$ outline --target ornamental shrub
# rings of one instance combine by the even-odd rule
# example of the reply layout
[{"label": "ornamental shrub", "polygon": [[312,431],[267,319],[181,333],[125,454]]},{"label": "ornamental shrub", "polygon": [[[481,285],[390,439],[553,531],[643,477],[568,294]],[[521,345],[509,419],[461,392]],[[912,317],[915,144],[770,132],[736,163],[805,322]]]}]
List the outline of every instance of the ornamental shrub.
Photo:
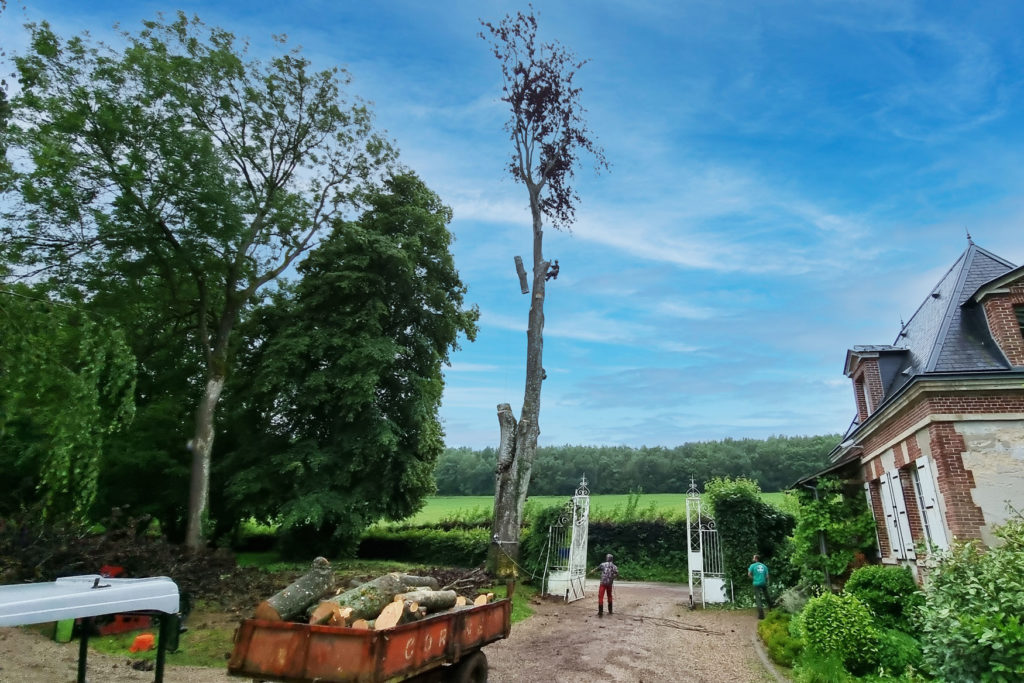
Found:
[{"label": "ornamental shrub", "polygon": [[836,655],[850,673],[861,674],[873,669],[878,661],[878,633],[868,608],[853,595],[826,593],[810,600],[801,615],[802,628],[805,639],[804,646],[813,653],[826,657]]},{"label": "ornamental shrub", "polygon": [[769,657],[776,663],[786,667],[792,667],[799,656],[803,646],[802,642],[791,635],[789,626],[792,616],[784,611],[772,610],[766,615],[765,619],[758,622],[758,633],[765,645]]},{"label": "ornamental shrub", "polygon": [[910,620],[923,603],[923,593],[918,587],[909,569],[876,565],[868,565],[854,570],[845,586],[845,591],[856,597],[870,609],[880,627],[900,629],[906,632],[911,632]]},{"label": "ornamental shrub", "polygon": [[923,656],[920,642],[912,636],[900,630],[888,628],[879,629],[878,656],[879,665],[891,676],[899,676],[905,673],[909,667],[915,670],[919,670],[922,664]]},{"label": "ornamental shrub", "polygon": [[925,593],[925,604],[921,611],[921,637],[925,666],[938,678],[944,680],[992,682],[1024,680],[1024,517],[1019,514],[994,532],[1004,543],[988,550],[975,542],[955,545],[930,574]]}]

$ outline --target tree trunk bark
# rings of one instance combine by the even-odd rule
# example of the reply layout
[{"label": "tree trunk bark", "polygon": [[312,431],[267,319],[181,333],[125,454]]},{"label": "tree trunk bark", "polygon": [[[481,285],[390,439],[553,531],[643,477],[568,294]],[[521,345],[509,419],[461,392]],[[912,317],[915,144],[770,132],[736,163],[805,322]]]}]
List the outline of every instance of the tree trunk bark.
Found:
[{"label": "tree trunk bark", "polygon": [[328,560],[318,556],[313,562],[310,570],[284,589],[261,603],[256,610],[255,618],[273,620],[288,620],[306,612],[307,608],[319,602],[321,598],[334,589],[334,573]]},{"label": "tree trunk bark", "polygon": [[401,594],[395,598],[396,602],[399,597],[404,601],[417,603],[420,607],[425,607],[428,613],[435,612],[451,608],[455,605],[457,596],[456,592],[452,590],[446,591],[435,591],[419,590]]},{"label": "tree trunk bark", "polygon": [[202,547],[204,540],[203,526],[207,515],[209,496],[209,484],[212,448],[215,434],[214,424],[216,408],[225,383],[224,373],[213,373],[207,380],[204,392],[196,412],[196,420],[194,436],[189,445],[192,455],[187,526],[185,544],[190,550],[197,550]]},{"label": "tree trunk bark", "polygon": [[399,573],[389,573],[329,599],[343,607],[352,607],[351,619],[375,619],[387,604],[393,601],[396,595],[407,592],[408,587],[401,582]]},{"label": "tree trunk bark", "polygon": [[543,231],[539,187],[528,183],[533,224],[533,287],[527,333],[527,360],[524,396],[520,418],[517,423],[508,404],[498,404],[500,439],[496,477],[495,503],[491,545],[488,555],[488,570],[498,578],[515,577],[520,557],[519,539],[523,513],[540,431],[539,420],[541,391],[544,374],[543,363],[543,337],[546,276],[549,264],[543,257]]},{"label": "tree trunk bark", "polygon": [[401,574],[398,578],[401,583],[411,589],[413,588],[424,587],[435,591],[440,589],[440,583],[436,578],[429,576],[424,577],[406,574]]}]

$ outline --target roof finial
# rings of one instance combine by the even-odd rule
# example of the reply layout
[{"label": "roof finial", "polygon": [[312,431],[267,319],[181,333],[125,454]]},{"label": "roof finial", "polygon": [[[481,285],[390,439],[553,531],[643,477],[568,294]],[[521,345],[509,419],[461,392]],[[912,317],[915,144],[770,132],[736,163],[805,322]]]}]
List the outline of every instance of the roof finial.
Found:
[{"label": "roof finial", "polygon": [[974,243],[972,239],[972,237],[968,229],[965,227],[966,236],[968,241],[969,245],[973,245]]}]

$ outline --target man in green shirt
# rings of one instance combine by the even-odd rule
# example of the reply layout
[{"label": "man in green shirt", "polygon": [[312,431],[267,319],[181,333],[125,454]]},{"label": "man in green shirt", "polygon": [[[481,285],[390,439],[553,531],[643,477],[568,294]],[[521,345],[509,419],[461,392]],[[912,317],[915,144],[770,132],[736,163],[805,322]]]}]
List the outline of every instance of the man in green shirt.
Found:
[{"label": "man in green shirt", "polygon": [[764,605],[769,602],[767,587],[769,572],[767,566],[759,561],[759,556],[755,554],[753,557],[753,562],[748,569],[748,574],[752,579],[754,594],[758,612],[758,619],[764,619]]}]

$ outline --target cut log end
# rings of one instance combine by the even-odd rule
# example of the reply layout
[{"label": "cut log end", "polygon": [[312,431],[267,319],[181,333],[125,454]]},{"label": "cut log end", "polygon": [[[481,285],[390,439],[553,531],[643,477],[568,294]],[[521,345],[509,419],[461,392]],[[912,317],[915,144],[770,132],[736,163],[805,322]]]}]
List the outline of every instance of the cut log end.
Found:
[{"label": "cut log end", "polygon": [[383,630],[396,626],[401,622],[405,608],[404,602],[400,601],[396,601],[385,606],[376,620],[375,630]]},{"label": "cut log end", "polygon": [[254,614],[254,618],[271,621],[282,621],[281,615],[265,599],[257,607]]}]

